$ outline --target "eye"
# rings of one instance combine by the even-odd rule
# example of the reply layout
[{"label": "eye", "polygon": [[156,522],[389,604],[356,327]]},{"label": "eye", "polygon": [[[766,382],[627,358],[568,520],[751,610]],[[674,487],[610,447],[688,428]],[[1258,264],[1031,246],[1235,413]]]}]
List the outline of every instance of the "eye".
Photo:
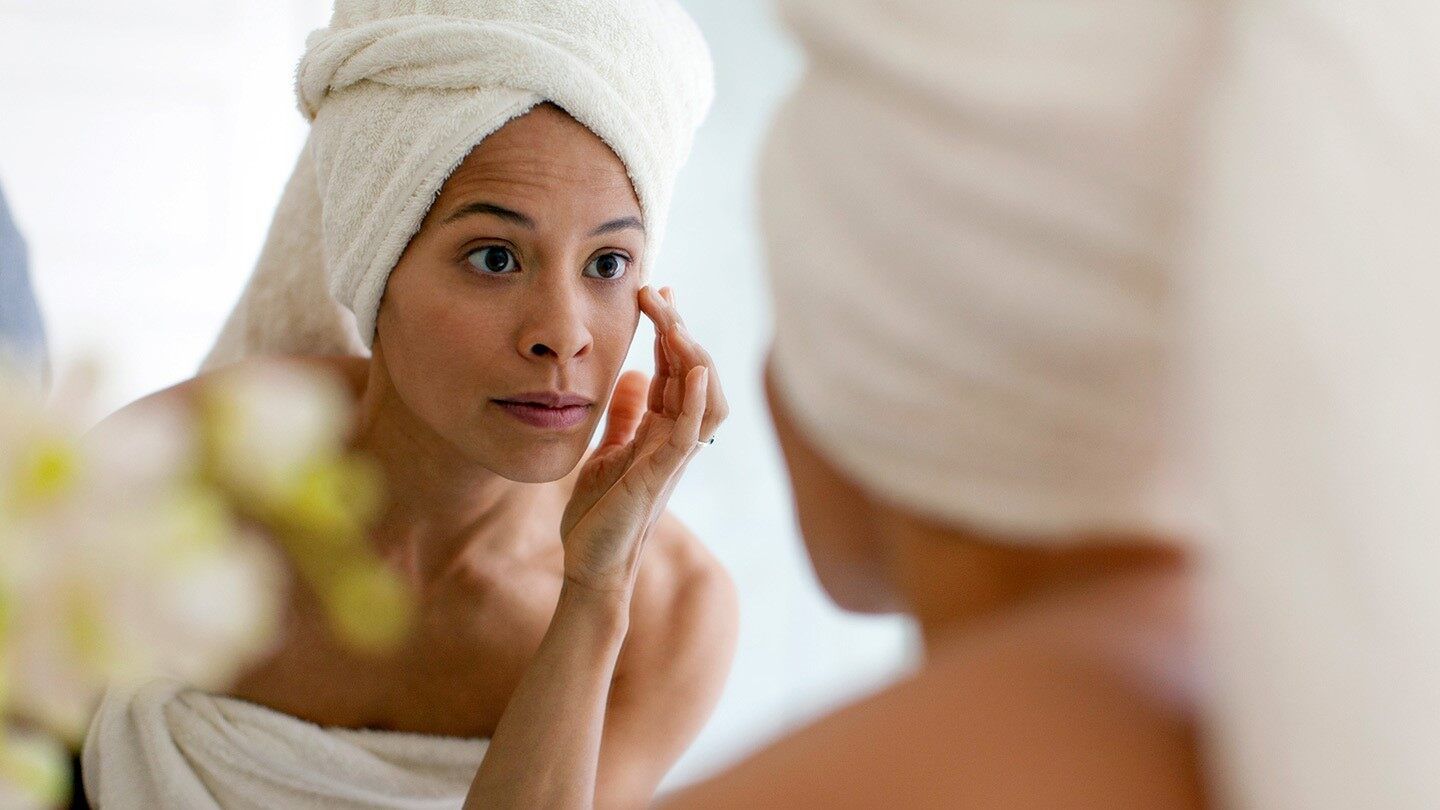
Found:
[{"label": "eye", "polygon": [[519,266],[511,249],[500,246],[484,246],[471,251],[467,256],[468,262],[483,274],[498,275],[514,272]]},{"label": "eye", "polygon": [[627,270],[630,260],[624,255],[617,253],[607,253],[599,256],[588,263],[584,271],[585,276],[611,280],[622,277]]}]

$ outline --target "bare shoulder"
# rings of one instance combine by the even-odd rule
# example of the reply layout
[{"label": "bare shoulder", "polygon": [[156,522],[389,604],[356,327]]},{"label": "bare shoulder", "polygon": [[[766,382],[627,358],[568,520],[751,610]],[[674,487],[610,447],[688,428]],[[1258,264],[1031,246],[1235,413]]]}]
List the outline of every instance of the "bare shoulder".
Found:
[{"label": "bare shoulder", "polygon": [[639,733],[657,736],[663,728],[672,736],[679,750],[697,732],[719,696],[733,659],[738,625],[738,602],[733,582],[721,564],[688,528],[668,512],[661,518],[646,547],[631,602],[629,631],[616,667],[611,706],[636,721]]},{"label": "bare shoulder", "polygon": [[645,557],[635,581],[635,593],[631,611],[631,635],[638,641],[668,639],[667,646],[690,634],[733,636],[739,613],[733,582],[729,574],[701,540],[676,517],[667,512],[662,515],[645,549]]},{"label": "bare shoulder", "polygon": [[354,356],[321,356],[307,357],[296,356],[292,357],[275,357],[251,358],[210,370],[144,397],[125,406],[101,423],[101,428],[112,420],[135,409],[156,405],[190,407],[194,404],[197,394],[209,380],[232,371],[276,366],[289,367],[333,373],[345,382],[349,390],[357,393],[363,388],[368,372],[368,359]]},{"label": "bare shoulder", "polygon": [[734,586],[720,563],[684,525],[668,514],[661,518],[645,549],[631,604],[629,632],[617,663],[608,703],[596,794],[608,798],[601,806],[632,807],[648,803],[661,779],[697,735],[719,700],[734,654],[738,622],[738,609]]},{"label": "bare shoulder", "polygon": [[[1146,647],[1155,633],[1183,633],[1164,594],[1145,587],[1100,599],[1088,596],[1047,605],[1025,615],[972,630],[938,647],[924,668],[890,688],[832,714],[759,752],[730,772],[671,797],[665,808],[794,807],[1183,808],[1204,806],[1197,773],[1193,723],[1188,708],[1152,682],[1151,662],[1131,660],[1131,647]],[[1125,601],[1140,598],[1138,621],[1124,612]],[[1118,645],[1100,639],[1095,632],[1101,627]]]},{"label": "bare shoulder", "polygon": [[703,633],[712,641],[716,632],[730,637],[738,620],[738,608],[734,584],[725,568],[694,533],[670,512],[661,516],[645,549],[633,596],[630,634],[638,641],[666,639],[668,646],[690,634]]}]

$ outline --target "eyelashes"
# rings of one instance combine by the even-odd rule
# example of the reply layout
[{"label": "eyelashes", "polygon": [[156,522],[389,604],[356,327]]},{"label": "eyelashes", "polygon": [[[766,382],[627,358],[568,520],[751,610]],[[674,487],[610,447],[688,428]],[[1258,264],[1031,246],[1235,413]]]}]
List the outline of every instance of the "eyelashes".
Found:
[{"label": "eyelashes", "polygon": [[490,245],[477,248],[468,252],[466,256],[468,263],[483,275],[502,275],[512,273],[519,269],[519,263],[513,252],[508,248],[496,245]]},{"label": "eyelashes", "polygon": [[609,280],[615,280],[624,276],[628,270],[630,259],[622,254],[614,252],[602,254],[589,262],[586,266],[584,272],[585,276]]},{"label": "eyelashes", "polygon": [[[475,272],[487,276],[500,276],[513,274],[520,271],[520,263],[512,249],[502,245],[484,245],[465,252],[465,260]],[[633,260],[625,254],[617,251],[608,251],[593,258],[583,267],[582,276],[607,281],[617,281],[628,273]]]}]

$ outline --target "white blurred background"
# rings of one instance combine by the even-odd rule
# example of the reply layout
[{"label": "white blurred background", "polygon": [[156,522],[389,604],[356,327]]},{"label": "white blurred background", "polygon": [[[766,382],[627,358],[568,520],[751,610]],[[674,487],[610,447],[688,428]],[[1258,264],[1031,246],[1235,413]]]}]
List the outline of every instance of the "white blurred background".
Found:
[{"label": "white blurred background", "polygon": [[[246,279],[306,131],[294,104],[290,80],[307,32],[326,23],[330,4],[324,0],[0,0],[0,182],[26,239],[57,374],[62,379],[84,357],[99,357],[107,371],[98,395],[99,414],[192,375]],[[734,413],[715,444],[691,470],[671,504],[727,564],[741,592],[742,622],[739,651],[724,697],[712,720],[672,775],[670,786],[696,779],[777,733],[893,675],[911,656],[913,633],[897,619],[862,619],[838,613],[817,588],[794,530],[786,486],[758,385],[769,329],[752,191],[755,156],[770,112],[799,71],[799,61],[763,0],[682,0],[706,32],[716,61],[718,98],[677,190],[671,229],[654,278],[672,286],[693,330],[710,348],[722,371]],[[631,364],[645,369],[651,335],[642,328]]]}]

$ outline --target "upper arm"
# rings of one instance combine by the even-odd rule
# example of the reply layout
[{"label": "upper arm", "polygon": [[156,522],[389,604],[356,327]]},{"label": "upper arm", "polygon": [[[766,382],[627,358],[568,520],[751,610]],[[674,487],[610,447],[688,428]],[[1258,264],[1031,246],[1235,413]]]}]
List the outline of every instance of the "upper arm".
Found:
[{"label": "upper arm", "polygon": [[1089,808],[1110,810],[1202,807],[1203,801],[1196,774],[1189,723],[1144,698],[1105,668],[1053,659],[1022,650],[948,672],[933,666],[912,679],[829,716],[759,752],[730,771],[671,796],[660,804],[667,810],[822,807],[829,808]]},{"label": "upper arm", "polygon": [[597,804],[601,807],[643,807],[649,802],[660,781],[702,728],[718,700],[734,654],[738,609],[732,582],[722,568],[678,521],[666,514],[656,530],[657,558],[641,569],[632,603],[630,633],[617,665],[605,717],[597,782]]}]

